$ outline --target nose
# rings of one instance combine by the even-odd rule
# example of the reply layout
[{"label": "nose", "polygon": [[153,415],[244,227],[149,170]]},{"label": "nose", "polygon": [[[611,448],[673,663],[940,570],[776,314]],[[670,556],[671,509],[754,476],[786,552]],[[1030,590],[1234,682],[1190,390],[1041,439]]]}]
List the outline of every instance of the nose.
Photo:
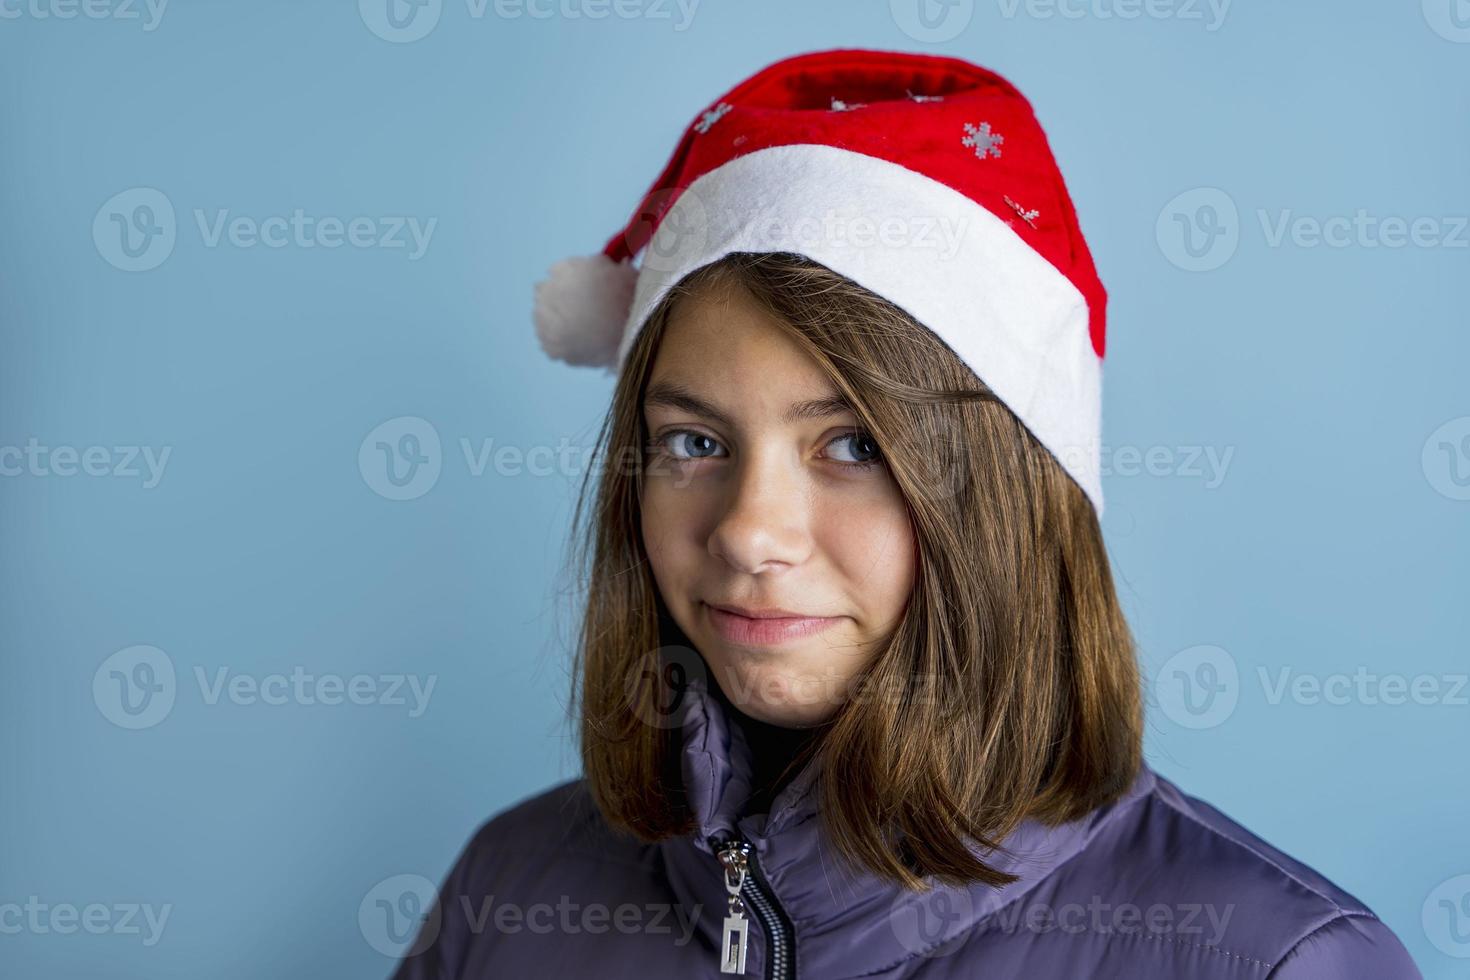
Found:
[{"label": "nose", "polygon": [[811,553],[810,524],[811,490],[798,461],[786,458],[778,449],[747,453],[737,464],[728,485],[722,507],[708,538],[708,553],[722,560],[734,570],[747,574],[770,573],[801,564]]}]

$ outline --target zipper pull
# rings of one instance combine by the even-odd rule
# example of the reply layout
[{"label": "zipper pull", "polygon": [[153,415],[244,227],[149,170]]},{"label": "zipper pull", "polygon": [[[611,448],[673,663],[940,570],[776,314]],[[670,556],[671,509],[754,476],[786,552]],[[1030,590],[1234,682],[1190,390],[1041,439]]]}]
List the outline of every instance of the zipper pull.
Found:
[{"label": "zipper pull", "polygon": [[724,974],[745,974],[749,919],[745,915],[745,906],[740,894],[746,879],[749,844],[741,840],[715,841],[717,855],[725,871],[725,885],[728,895],[728,911],[723,921],[720,961],[720,972]]}]

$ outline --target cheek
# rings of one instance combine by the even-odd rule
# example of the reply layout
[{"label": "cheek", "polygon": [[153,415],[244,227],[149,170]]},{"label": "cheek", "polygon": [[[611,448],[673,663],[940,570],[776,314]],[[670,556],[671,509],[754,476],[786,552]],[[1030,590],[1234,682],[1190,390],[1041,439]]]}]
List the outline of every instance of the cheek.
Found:
[{"label": "cheek", "polygon": [[698,496],[685,488],[671,487],[665,480],[655,480],[646,484],[641,504],[641,529],[645,549],[657,580],[671,579],[697,557],[697,550],[694,535],[701,519]]},{"label": "cheek", "polygon": [[891,495],[881,495],[863,502],[847,501],[842,507],[821,508],[819,512],[823,514],[819,539],[833,569],[842,577],[844,586],[874,626],[891,627],[901,615],[911,592],[916,572],[915,540],[906,508],[895,488]]}]

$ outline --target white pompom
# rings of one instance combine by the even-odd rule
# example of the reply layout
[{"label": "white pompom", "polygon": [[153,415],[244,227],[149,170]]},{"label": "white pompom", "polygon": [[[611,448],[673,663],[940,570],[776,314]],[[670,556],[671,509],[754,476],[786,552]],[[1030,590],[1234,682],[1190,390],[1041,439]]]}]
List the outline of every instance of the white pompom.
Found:
[{"label": "white pompom", "polygon": [[629,261],[615,262],[603,253],[568,258],[551,265],[547,278],[535,284],[533,318],[540,345],[548,356],[574,365],[611,367],[615,363],[617,351],[632,303],[638,272]]}]

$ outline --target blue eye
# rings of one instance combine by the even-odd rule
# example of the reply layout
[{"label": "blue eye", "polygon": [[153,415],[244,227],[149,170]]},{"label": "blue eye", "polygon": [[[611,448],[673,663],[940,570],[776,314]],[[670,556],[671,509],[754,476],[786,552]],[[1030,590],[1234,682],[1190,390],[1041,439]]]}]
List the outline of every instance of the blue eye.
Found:
[{"label": "blue eye", "polygon": [[658,441],[659,447],[670,447],[669,455],[677,459],[700,459],[726,455],[719,443],[707,434],[691,430],[675,430],[664,435]]},{"label": "blue eye", "polygon": [[843,458],[843,450],[839,450],[836,460],[848,465],[864,466],[876,464],[882,458],[876,443],[870,435],[864,432],[851,432],[838,437],[828,443],[829,447],[843,446],[851,458]]}]

